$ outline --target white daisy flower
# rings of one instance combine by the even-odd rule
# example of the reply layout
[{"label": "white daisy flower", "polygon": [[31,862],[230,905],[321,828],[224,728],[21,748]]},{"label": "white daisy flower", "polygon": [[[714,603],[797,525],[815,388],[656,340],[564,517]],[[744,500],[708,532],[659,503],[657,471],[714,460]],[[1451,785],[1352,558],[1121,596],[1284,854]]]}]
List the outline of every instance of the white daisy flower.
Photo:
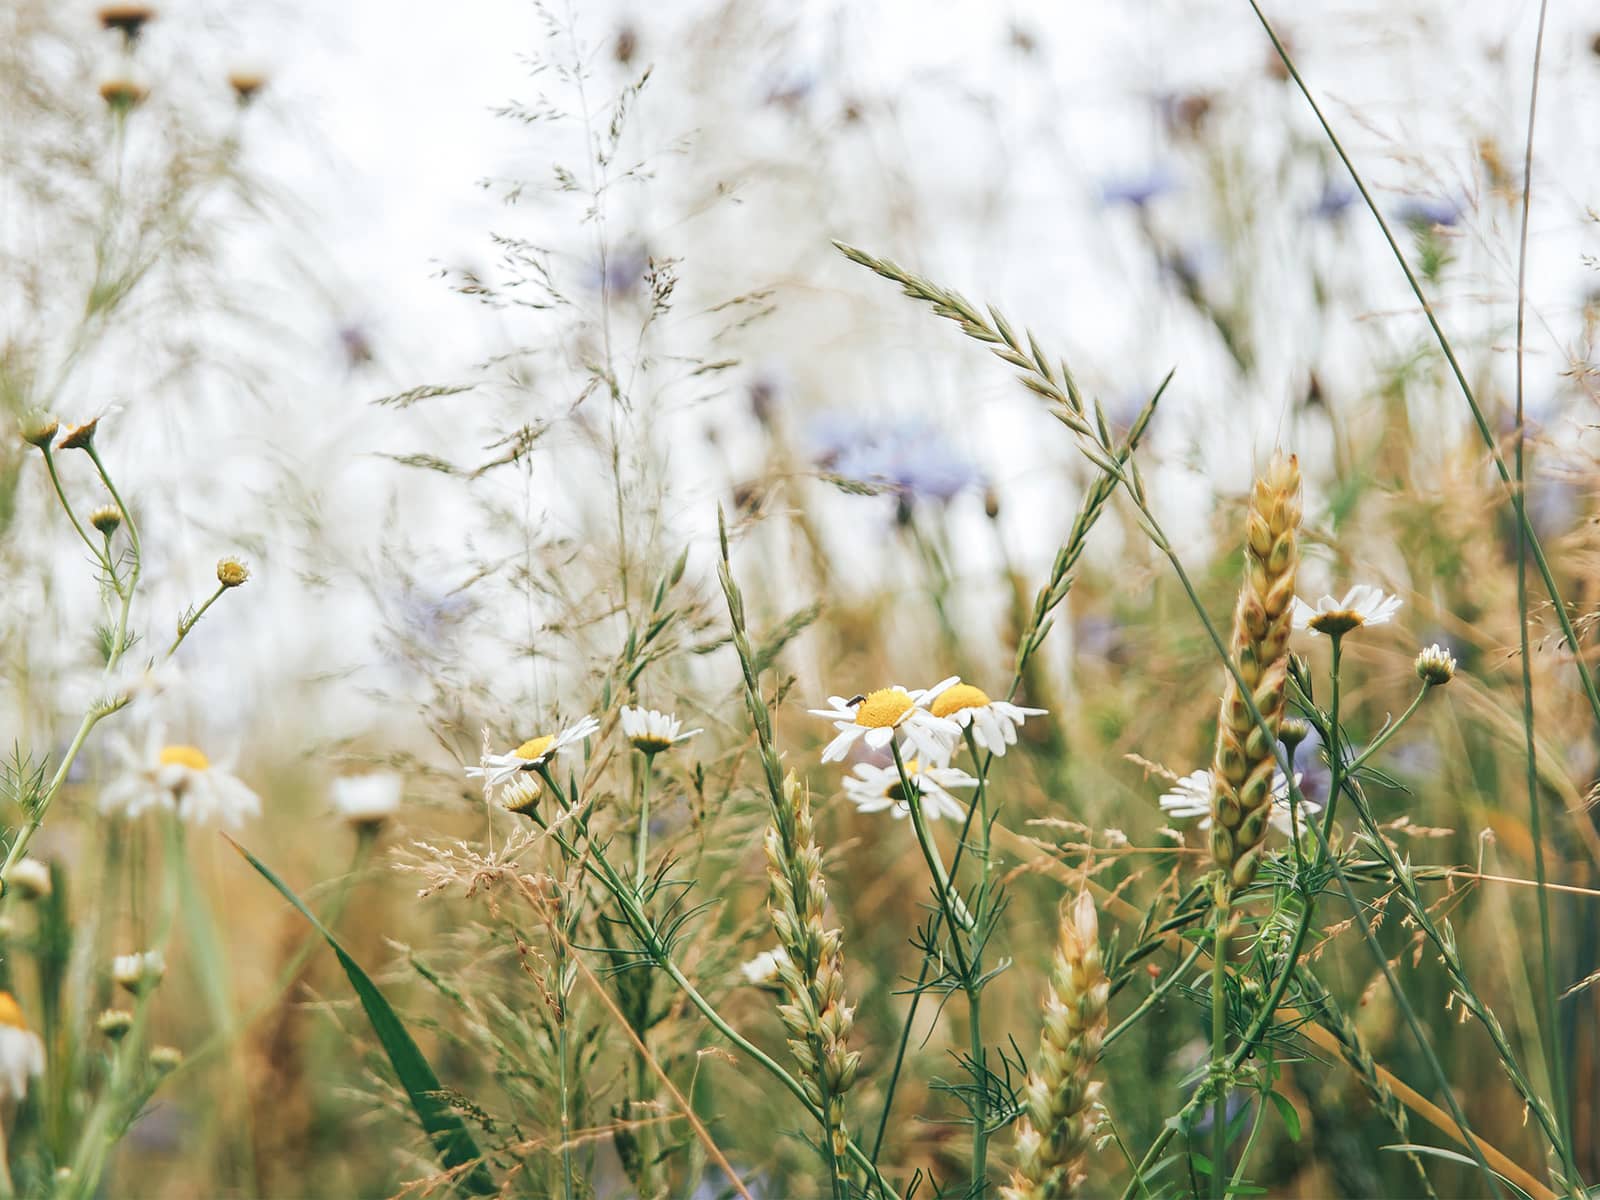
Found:
[{"label": "white daisy flower", "polygon": [[[1211,822],[1212,773],[1202,768],[1179,780],[1158,801],[1160,808],[1173,820],[1201,818],[1198,829],[1209,829]],[[1273,811],[1269,823],[1286,835],[1292,836],[1293,826],[1289,801],[1290,789],[1281,772],[1275,772],[1273,786]],[[1302,819],[1320,812],[1323,806],[1302,794],[1298,806]],[[1298,789],[1303,777],[1302,772],[1295,772],[1294,783]]]},{"label": "white daisy flower", "polygon": [[822,763],[842,760],[858,740],[864,741],[870,749],[881,751],[887,748],[898,730],[917,755],[933,761],[946,760],[961,728],[955,721],[933,715],[928,709],[932,696],[956,683],[958,677],[950,677],[929,689],[914,691],[895,685],[849,699],[831,695],[829,710],[810,710],[811,714],[833,720],[838,733],[822,753]]},{"label": "white daisy flower", "polygon": [[113,981],[136,995],[152,989],[159,984],[164,977],[166,969],[164,957],[159,949],[114,956],[111,973]]},{"label": "white daisy flower", "polygon": [[620,721],[623,733],[635,748],[650,757],[703,732],[699,729],[680,733],[681,719],[668,714],[633,706],[623,706],[620,711]]},{"label": "white daisy flower", "polygon": [[[906,778],[919,795],[924,813],[930,818],[960,820],[966,816],[966,809],[948,789],[976,787],[978,780],[958,768],[933,764],[923,766],[916,758],[905,762]],[[910,812],[899,771],[895,765],[879,766],[861,762],[842,780],[846,796],[860,811],[868,813],[889,809],[895,818],[905,818]]]},{"label": "white daisy flower", "polygon": [[19,1004],[10,992],[0,991],[0,1103],[19,1101],[26,1095],[29,1078],[42,1075],[45,1065],[44,1045],[40,1037],[29,1029]]},{"label": "white daisy flower", "polygon": [[123,739],[117,745],[126,769],[100,794],[100,810],[133,818],[155,807],[175,811],[184,822],[203,826],[214,821],[236,828],[247,818],[260,815],[260,798],[225,766],[212,763],[204,752],[192,744],[165,744],[159,728],[152,726],[142,751]]},{"label": "white daisy flower", "polygon": [[1006,701],[995,701],[974,685],[963,683],[956,676],[929,690],[930,710],[934,716],[954,721],[961,728],[972,727],[975,743],[997,756],[1004,756],[1007,746],[1017,743],[1016,729],[1024,723],[1026,717],[1045,715],[1047,710],[1022,707]]},{"label": "white daisy flower", "polygon": [[741,975],[748,985],[766,988],[778,988],[781,969],[790,962],[787,950],[780,946],[759,953],[752,959],[744,963],[738,968]]},{"label": "white daisy flower", "polygon": [[336,813],[347,823],[358,828],[377,828],[398,811],[404,782],[399,775],[391,772],[373,772],[357,775],[335,777],[331,784],[331,799]]},{"label": "white daisy flower", "polygon": [[483,754],[479,766],[466,768],[467,778],[484,778],[492,788],[511,779],[519,772],[532,770],[546,763],[557,754],[593,735],[600,727],[600,722],[590,715],[553,734],[542,735],[525,741],[506,754]]},{"label": "white daisy flower", "polygon": [[1342,600],[1326,594],[1319,599],[1314,609],[1295,596],[1290,607],[1294,629],[1307,629],[1330,636],[1339,636],[1361,627],[1389,622],[1402,605],[1401,599],[1371,585],[1361,584],[1349,589]]}]

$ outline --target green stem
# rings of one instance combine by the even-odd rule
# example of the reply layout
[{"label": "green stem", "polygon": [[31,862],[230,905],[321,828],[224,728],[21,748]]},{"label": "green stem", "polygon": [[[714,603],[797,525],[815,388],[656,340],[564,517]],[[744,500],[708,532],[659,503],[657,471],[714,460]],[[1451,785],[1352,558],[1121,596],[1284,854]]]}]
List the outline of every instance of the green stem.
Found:
[{"label": "green stem", "polygon": [[1219,902],[1216,919],[1211,992],[1212,1010],[1212,1056],[1211,1079],[1213,1091],[1211,1189],[1212,1200],[1222,1200],[1225,1195],[1224,1178],[1227,1144],[1227,1105],[1229,1070],[1226,1049],[1226,966],[1228,955],[1228,925],[1231,918],[1225,880],[1218,879]]},{"label": "green stem", "polygon": [[[992,868],[990,839],[991,827],[985,772],[979,776],[973,808],[978,814],[980,885],[975,897],[974,936],[972,947],[972,969],[965,986],[968,1002],[969,1055],[973,1064],[975,1088],[973,1092],[973,1158],[971,1195],[981,1200],[987,1195],[988,1115],[988,1076],[981,1021],[982,957],[988,933]],[[970,722],[964,730],[966,744],[975,764],[978,760],[978,749]]]},{"label": "green stem", "polygon": [[[975,927],[972,915],[953,890],[950,879],[926,822],[919,791],[909,778],[898,743],[892,740],[891,747],[916,837],[933,880],[940,909],[953,928],[970,931]],[[957,935],[950,940],[960,973],[965,977],[970,973],[965,952]]]},{"label": "green stem", "polygon": [[224,592],[228,590],[226,585],[219,584],[218,588],[190,615],[180,622],[175,639],[167,651],[169,659],[208,610]]},{"label": "green stem", "polygon": [[646,862],[648,853],[651,781],[653,773],[653,756],[645,753],[643,771],[640,788],[639,821],[635,839],[635,886],[642,893],[647,876]]},{"label": "green stem", "polygon": [[1347,764],[1343,773],[1347,777],[1353,777],[1359,769],[1391,740],[1415,713],[1433,685],[1425,683],[1406,710],[1368,745],[1366,749]]},{"label": "green stem", "polygon": [[[1532,840],[1541,949],[1541,1021],[1552,1103],[1562,1134],[1563,1147],[1571,1147],[1570,1113],[1566,1101],[1565,1065],[1561,1047],[1547,877],[1537,774],[1528,607],[1526,550],[1527,532],[1520,523],[1517,530],[1517,598],[1520,647],[1523,719],[1530,836]],[[1514,494],[1525,504],[1525,456],[1524,385],[1526,280],[1534,133],[1548,0],[1541,0],[1530,84],[1520,224],[1516,313]],[[1569,1152],[1563,1155],[1569,1186],[1580,1177]]]},{"label": "green stem", "polygon": [[51,447],[47,443],[41,447],[48,473],[58,499],[75,530],[103,568],[114,575],[114,569],[109,559],[89,536],[77,517],[65,494],[58,472]]},{"label": "green stem", "polygon": [[1258,1100],[1255,1114],[1247,1140],[1241,1151],[1239,1163],[1226,1190],[1231,1193],[1237,1190],[1243,1181],[1245,1170],[1263,1121],[1266,1105]]},{"label": "green stem", "polygon": [[1122,1021],[1108,1032],[1102,1042],[1102,1053],[1127,1032],[1177,984],[1191,971],[1198,960],[1205,952],[1205,943],[1201,940],[1176,968],[1166,974],[1136,1008]]},{"label": "green stem", "polygon": [[1327,809],[1322,824],[1322,842],[1328,845],[1331,841],[1343,767],[1342,754],[1340,748],[1340,699],[1342,644],[1342,634],[1332,634],[1331,641],[1330,717],[1325,740],[1325,748],[1329,762],[1330,780]]}]

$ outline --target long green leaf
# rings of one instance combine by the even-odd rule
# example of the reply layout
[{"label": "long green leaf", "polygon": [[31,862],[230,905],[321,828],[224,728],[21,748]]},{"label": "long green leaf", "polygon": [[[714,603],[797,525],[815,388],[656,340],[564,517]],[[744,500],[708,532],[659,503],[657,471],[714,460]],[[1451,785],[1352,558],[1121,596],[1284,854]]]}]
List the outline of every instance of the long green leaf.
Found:
[{"label": "long green leaf", "polygon": [[408,1031],[376,986],[327,929],[285,883],[243,846],[227,838],[244,859],[303,915],[332,948],[349,979],[423,1127],[429,1135],[447,1170],[476,1163],[462,1180],[466,1188],[475,1195],[493,1195],[498,1191],[481,1159],[480,1152],[462,1120],[444,1101],[440,1082]]}]

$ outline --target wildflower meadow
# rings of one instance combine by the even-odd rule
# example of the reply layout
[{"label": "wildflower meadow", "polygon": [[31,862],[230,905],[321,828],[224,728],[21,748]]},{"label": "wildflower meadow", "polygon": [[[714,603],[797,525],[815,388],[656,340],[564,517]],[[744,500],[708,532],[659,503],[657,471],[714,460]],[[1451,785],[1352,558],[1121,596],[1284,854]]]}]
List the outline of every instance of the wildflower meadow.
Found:
[{"label": "wildflower meadow", "polygon": [[11,0],[0,8],[0,627],[0,1197],[1000,1200],[1380,1197],[1574,1199],[1600,1194],[1600,441],[1600,13],[1584,4],[1142,2],[1124,6],[699,3],[280,4]]}]

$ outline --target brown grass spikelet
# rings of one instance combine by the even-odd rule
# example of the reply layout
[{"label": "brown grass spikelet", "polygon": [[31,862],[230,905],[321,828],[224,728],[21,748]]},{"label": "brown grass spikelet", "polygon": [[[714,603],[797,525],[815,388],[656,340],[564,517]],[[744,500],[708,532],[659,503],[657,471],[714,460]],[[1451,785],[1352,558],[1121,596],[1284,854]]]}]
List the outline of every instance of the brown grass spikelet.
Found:
[{"label": "brown grass spikelet", "polygon": [[1107,1029],[1108,980],[1103,969],[1096,910],[1090,894],[1085,889],[1062,915],[1059,944],[1045,1001],[1039,1056],[1026,1088],[1024,1110],[1017,1123],[1018,1166],[1009,1185],[1000,1189],[1003,1200],[1056,1200],[1073,1195],[1086,1176],[1085,1165],[1099,1121],[1097,1110],[1101,1083],[1092,1077]]},{"label": "brown grass spikelet", "polygon": [[802,1071],[802,1083],[809,1099],[824,1111],[835,1160],[844,1160],[847,1150],[843,1095],[855,1082],[861,1054],[848,1049],[854,1014],[844,997],[842,931],[823,925],[828,900],[821,853],[816,843],[809,796],[791,771],[782,785],[783,809],[769,826],[764,840],[770,883],[769,911],[780,944],[788,954],[777,970],[785,1001],[778,1007],[792,1052]]},{"label": "brown grass spikelet", "polygon": [[1276,756],[1274,742],[1283,714],[1287,687],[1288,643],[1299,553],[1297,535],[1302,513],[1298,459],[1277,455],[1254,485],[1246,519],[1245,570],[1234,618],[1230,650],[1256,706],[1272,733],[1270,739],[1255,723],[1231,673],[1225,679],[1213,767],[1211,850],[1232,888],[1244,887],[1254,878],[1272,810]]}]

